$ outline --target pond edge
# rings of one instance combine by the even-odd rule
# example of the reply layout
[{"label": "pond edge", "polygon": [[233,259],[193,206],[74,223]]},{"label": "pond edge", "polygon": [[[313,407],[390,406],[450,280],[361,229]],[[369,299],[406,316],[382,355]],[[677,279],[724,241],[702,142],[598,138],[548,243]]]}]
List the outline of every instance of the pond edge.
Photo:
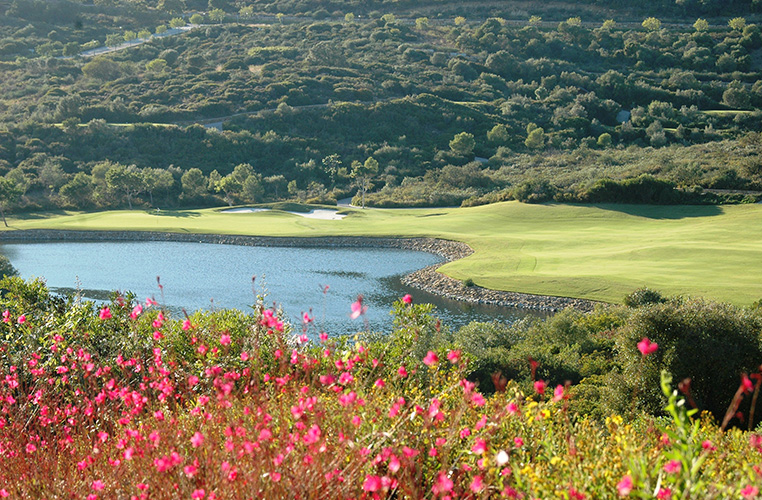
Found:
[{"label": "pond edge", "polygon": [[[59,241],[159,241],[204,243],[270,247],[305,247],[328,248],[343,247],[394,248],[428,252],[438,256],[449,262],[467,257],[473,253],[473,248],[462,242],[433,238],[355,237],[349,236],[309,237],[283,237],[142,231],[97,231],[32,229],[26,230],[5,231],[0,233],[0,242]],[[585,299],[539,295],[493,290],[477,286],[466,286],[462,282],[438,272],[441,262],[408,274],[401,279],[403,284],[440,296],[469,303],[549,311],[556,311],[570,307],[583,311],[591,311],[598,302]]]}]

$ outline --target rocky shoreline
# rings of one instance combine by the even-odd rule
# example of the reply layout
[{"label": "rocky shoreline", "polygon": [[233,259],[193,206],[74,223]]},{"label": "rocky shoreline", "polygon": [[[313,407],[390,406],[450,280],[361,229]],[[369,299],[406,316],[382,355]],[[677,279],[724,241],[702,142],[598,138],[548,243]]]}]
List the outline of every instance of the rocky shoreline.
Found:
[{"label": "rocky shoreline", "polygon": [[[246,246],[335,248],[342,247],[395,248],[429,252],[439,256],[449,262],[472,255],[473,251],[466,243],[432,238],[388,238],[339,236],[323,237],[268,237],[256,236],[136,231],[41,230],[0,231],[0,242],[65,241],[162,241],[241,245]],[[555,311],[569,307],[584,311],[592,310],[596,302],[588,300],[489,290],[478,286],[466,286],[459,281],[439,273],[436,269],[442,264],[435,264],[402,277],[403,284],[451,299],[473,303],[551,311]]]}]

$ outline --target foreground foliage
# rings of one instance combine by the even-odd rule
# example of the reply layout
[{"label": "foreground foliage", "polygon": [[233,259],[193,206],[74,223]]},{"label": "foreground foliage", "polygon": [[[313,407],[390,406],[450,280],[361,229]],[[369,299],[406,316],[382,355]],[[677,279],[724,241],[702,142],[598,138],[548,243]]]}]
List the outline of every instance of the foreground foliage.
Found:
[{"label": "foreground foliage", "polygon": [[[312,319],[306,315],[301,335],[291,335],[273,310],[257,306],[251,315],[230,311],[202,313],[174,321],[150,299],[141,305],[120,297],[104,308],[51,296],[40,282],[5,281],[0,392],[0,496],[12,498],[380,498],[385,497],[418,498],[615,498],[619,497],[700,498],[755,497],[762,482],[762,435],[738,430],[723,432],[707,413],[699,418],[670,387],[670,377],[663,373],[661,385],[667,398],[667,419],[640,414],[626,420],[615,413],[599,420],[570,412],[570,385],[550,386],[538,377],[526,393],[516,385],[495,379],[496,392],[487,396],[465,377],[470,371],[468,356],[456,348],[426,349],[445,335],[428,314],[430,307],[411,305],[409,295],[395,305],[395,331],[384,341],[364,337],[334,339],[323,333],[308,342]],[[643,363],[658,351],[656,345],[639,343]]]}]

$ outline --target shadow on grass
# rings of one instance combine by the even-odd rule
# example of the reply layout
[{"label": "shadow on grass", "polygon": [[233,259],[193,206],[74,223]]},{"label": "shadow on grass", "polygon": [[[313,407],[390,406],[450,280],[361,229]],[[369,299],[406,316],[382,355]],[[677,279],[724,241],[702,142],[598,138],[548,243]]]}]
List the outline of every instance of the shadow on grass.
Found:
[{"label": "shadow on grass", "polygon": [[688,218],[708,217],[721,215],[723,212],[720,206],[714,205],[655,205],[623,204],[609,204],[592,204],[587,206],[609,211],[620,212],[628,215],[650,219],[673,220]]},{"label": "shadow on grass", "polygon": [[5,217],[12,218],[18,220],[36,220],[47,219],[56,216],[66,216],[71,214],[63,210],[49,210],[51,211],[35,212],[7,213]]},{"label": "shadow on grass", "polygon": [[154,216],[164,217],[181,218],[193,218],[200,217],[201,213],[196,211],[186,210],[147,210],[146,214]]}]

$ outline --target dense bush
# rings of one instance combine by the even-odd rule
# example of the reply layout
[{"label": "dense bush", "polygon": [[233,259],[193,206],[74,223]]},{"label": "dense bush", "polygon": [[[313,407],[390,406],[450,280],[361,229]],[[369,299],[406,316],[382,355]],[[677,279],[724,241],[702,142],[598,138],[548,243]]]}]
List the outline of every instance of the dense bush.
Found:
[{"label": "dense bush", "polygon": [[[431,305],[411,305],[406,297],[395,304],[395,327],[388,337],[335,338],[315,332],[308,316],[300,332],[290,333],[273,310],[258,306],[253,314],[222,311],[175,319],[151,300],[138,304],[133,298],[116,296],[107,305],[51,297],[42,283],[4,280],[2,339],[0,343],[0,459],[0,496],[14,498],[70,497],[205,498],[239,497],[362,498],[523,498],[612,498],[679,495],[686,498],[752,498],[759,490],[759,435],[749,432],[722,432],[710,419],[697,420],[663,374],[661,380],[665,420],[640,413],[608,414],[599,421],[575,415],[569,403],[580,396],[574,385],[549,383],[541,364],[527,390],[497,377],[494,394],[484,394],[463,376],[470,371],[469,357],[478,361],[506,343],[508,356],[522,341],[550,341],[557,347],[574,343],[578,352],[589,350],[591,339],[646,309],[599,310],[591,315],[567,312],[543,325],[522,325],[516,328],[523,340],[499,325],[471,325],[455,338],[474,345],[469,353],[459,350],[431,314]],[[673,308],[731,324],[738,311],[702,303],[696,306],[671,304]],[[638,350],[622,337],[616,341],[622,350]],[[661,346],[646,359],[660,357]]]},{"label": "dense bush", "polygon": [[[722,419],[732,400],[742,374],[756,371],[762,361],[762,347],[759,342],[762,331],[762,316],[757,312],[697,299],[682,299],[676,298],[663,303],[656,303],[635,309],[617,337],[617,363],[621,369],[619,380],[619,403],[622,410],[629,404],[633,393],[637,394],[637,406],[652,411],[657,411],[662,403],[660,392],[656,385],[661,370],[666,370],[678,380],[690,379],[690,392],[697,406],[712,413],[718,420]],[[643,338],[647,338],[659,345],[657,353],[645,359],[634,346]]]}]

